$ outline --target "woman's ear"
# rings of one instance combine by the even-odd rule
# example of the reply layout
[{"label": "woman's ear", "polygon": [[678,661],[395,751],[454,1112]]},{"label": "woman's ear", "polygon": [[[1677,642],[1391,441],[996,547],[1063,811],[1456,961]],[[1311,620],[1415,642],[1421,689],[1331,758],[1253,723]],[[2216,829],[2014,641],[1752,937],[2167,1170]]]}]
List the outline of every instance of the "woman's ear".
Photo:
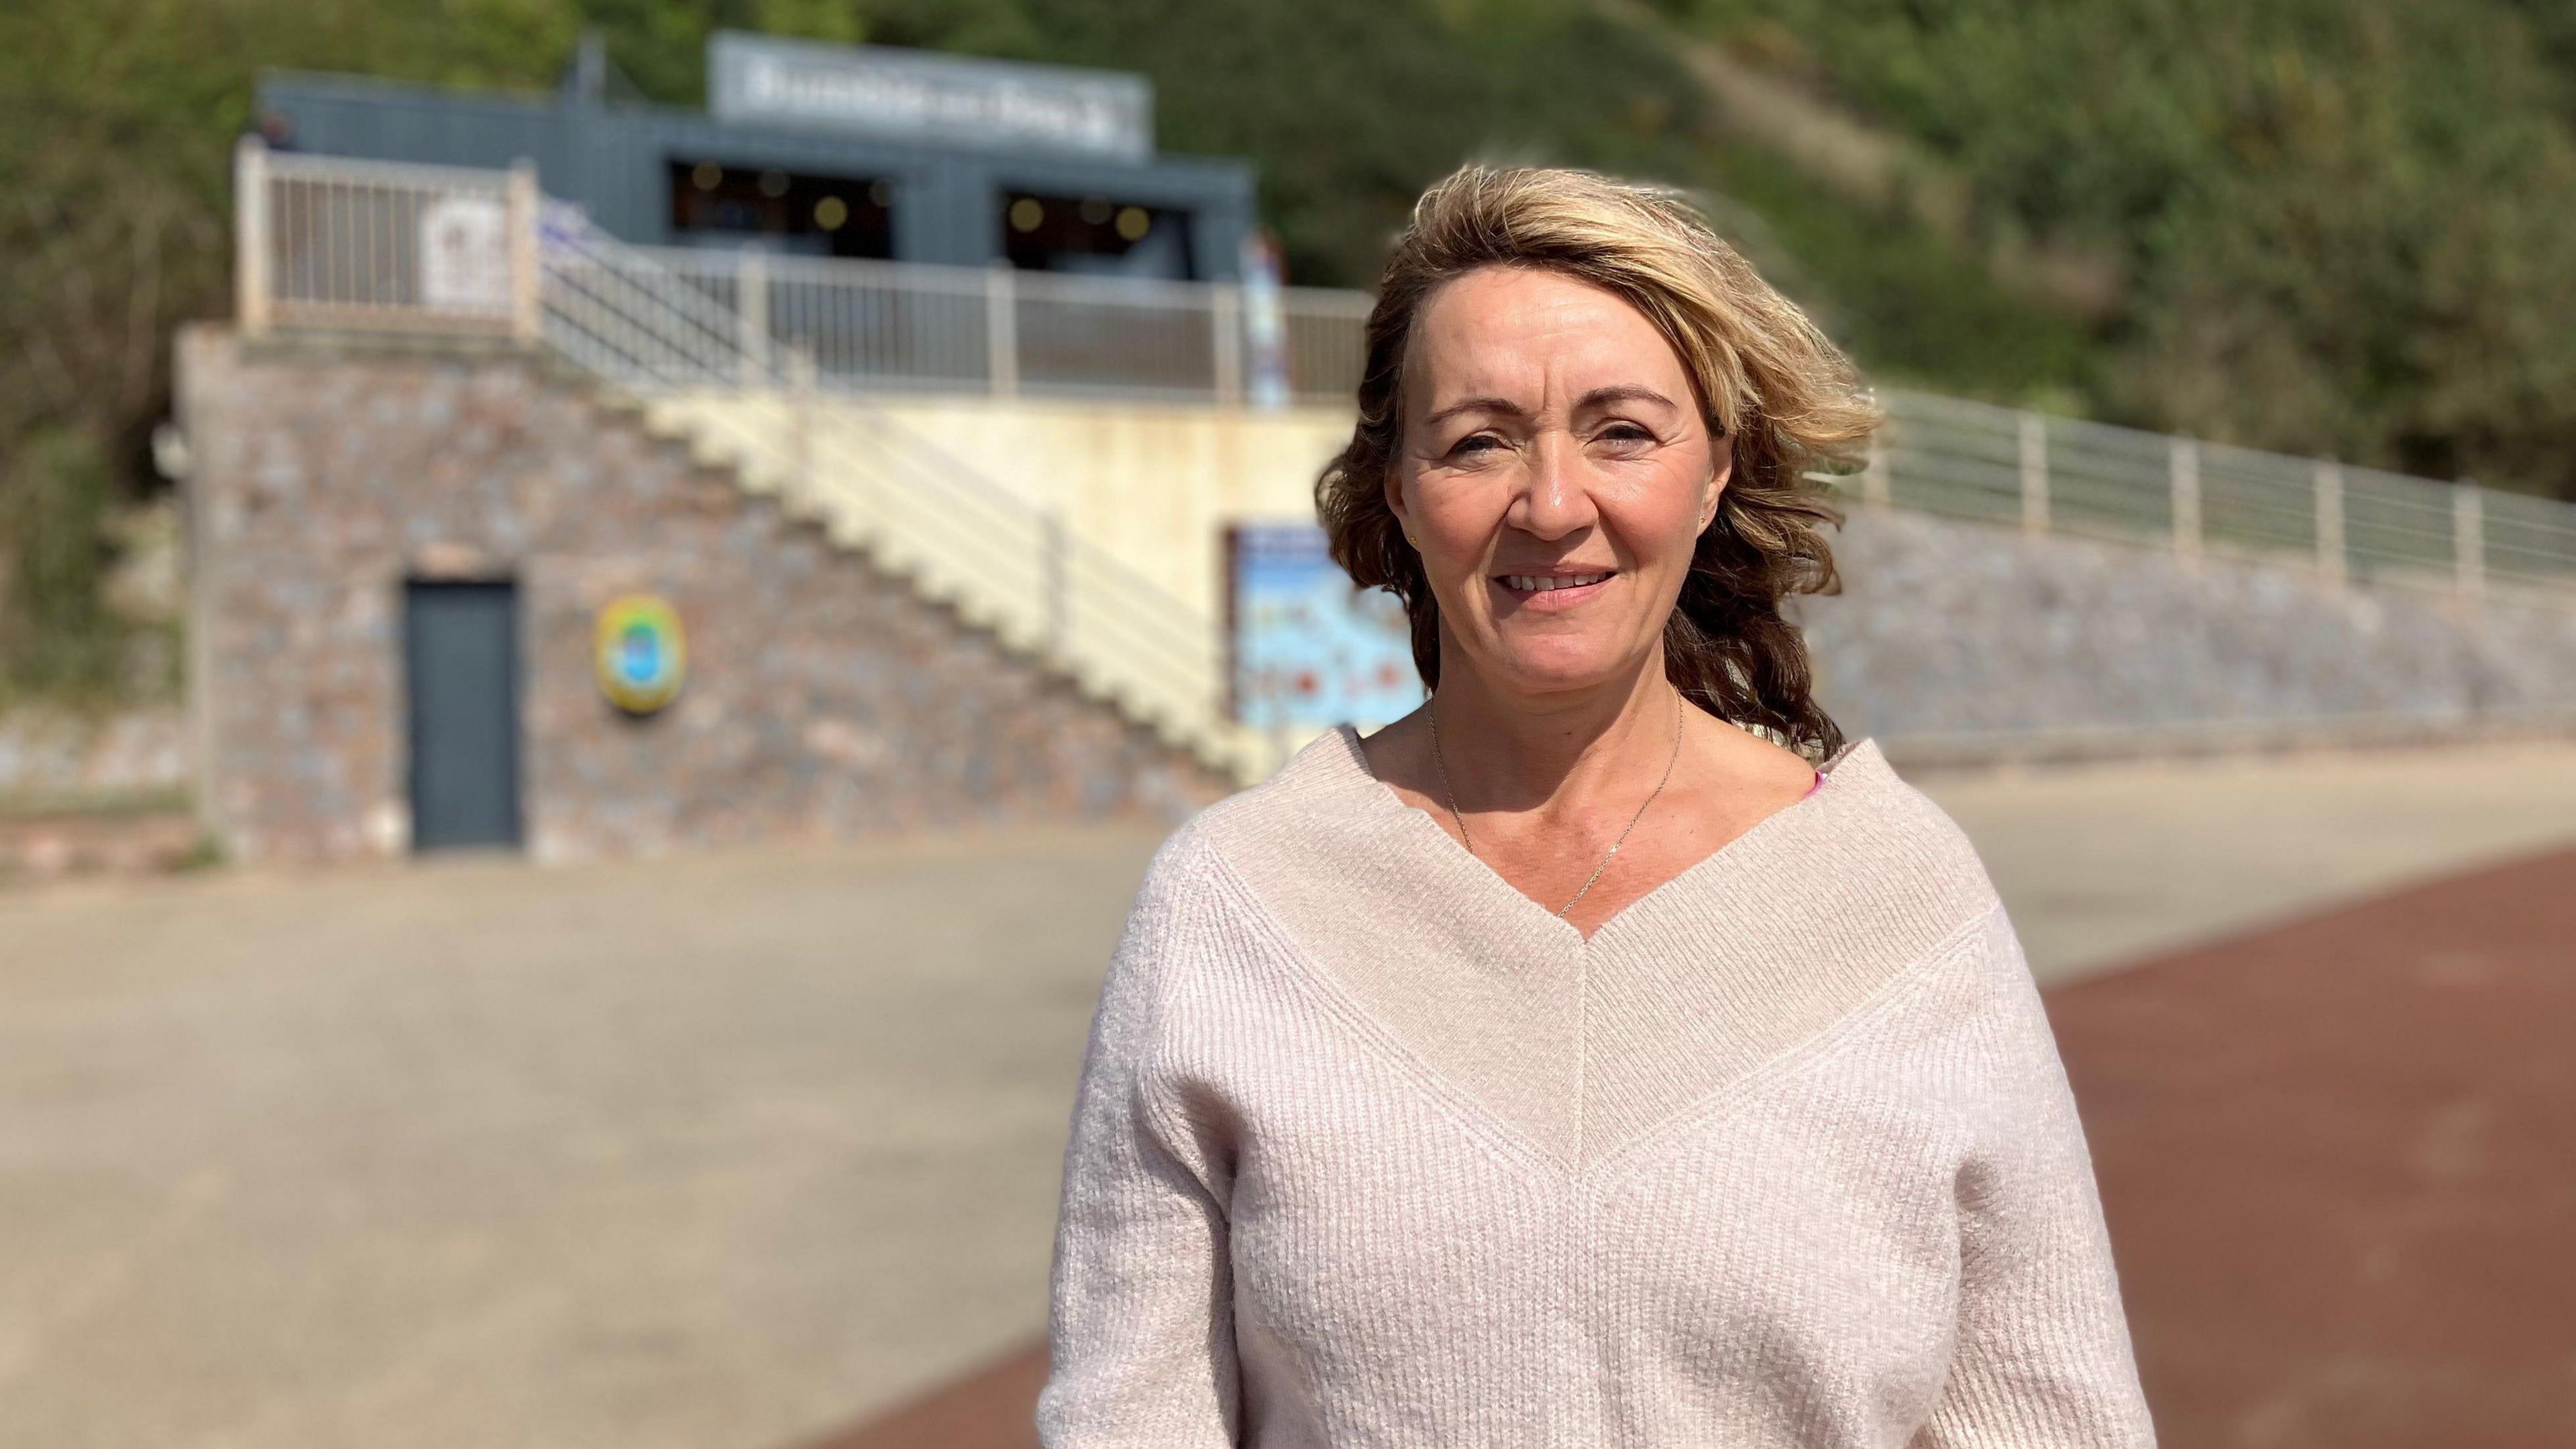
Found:
[{"label": "woman's ear", "polygon": [[1382,474],[1382,492],[1387,505],[1409,545],[1414,543],[1412,527],[1403,493],[1399,469],[1391,461]]},{"label": "woman's ear", "polygon": [[1721,435],[1712,437],[1711,452],[1711,474],[1705,486],[1699,521],[1699,531],[1704,532],[1712,524],[1718,510],[1723,490],[1731,480],[1733,459],[1732,439]]}]

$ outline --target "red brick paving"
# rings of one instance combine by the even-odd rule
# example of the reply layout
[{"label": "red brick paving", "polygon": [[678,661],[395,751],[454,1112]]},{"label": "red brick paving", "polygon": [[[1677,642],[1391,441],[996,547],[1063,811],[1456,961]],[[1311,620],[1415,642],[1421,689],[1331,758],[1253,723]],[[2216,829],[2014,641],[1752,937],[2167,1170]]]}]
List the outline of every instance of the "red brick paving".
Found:
[{"label": "red brick paving", "polygon": [[1034,1406],[1048,1369],[1046,1350],[1041,1342],[908,1405],[849,1432],[811,1445],[806,1449],[1035,1449]]},{"label": "red brick paving", "polygon": [[2438,882],[2206,949],[2165,957],[2051,994],[2051,1017],[2086,1120],[2146,1384],[2166,1444],[2177,1449],[2576,1446],[2576,850]]},{"label": "red brick paving", "polygon": [[[2084,1113],[2145,1382],[2165,1449],[2568,1449],[2576,1444],[2576,850],[2441,881],[2205,948],[2160,957],[2050,993],[2051,1017]],[[1031,1410],[1046,1364],[1036,1346],[906,1410],[815,1449],[1031,1449]]]}]

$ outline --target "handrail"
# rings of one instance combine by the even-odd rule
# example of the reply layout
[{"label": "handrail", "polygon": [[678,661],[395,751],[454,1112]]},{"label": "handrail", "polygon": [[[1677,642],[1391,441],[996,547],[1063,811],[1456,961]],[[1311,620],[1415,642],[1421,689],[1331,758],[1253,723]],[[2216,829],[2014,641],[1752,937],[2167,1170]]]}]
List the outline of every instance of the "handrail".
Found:
[{"label": "handrail", "polygon": [[323,154],[269,149],[265,152],[268,173],[277,180],[325,181],[349,185],[432,192],[484,189],[496,192],[506,183],[507,171],[428,163],[380,161]]},{"label": "handrail", "polygon": [[2576,506],[2358,467],[1908,391],[1882,393],[1890,423],[1867,470],[1835,481],[1861,501],[2009,523],[2031,530],[2165,545],[2186,558],[2218,553],[2312,566],[2325,575],[2482,596],[2493,586],[2562,592],[2576,588]]}]

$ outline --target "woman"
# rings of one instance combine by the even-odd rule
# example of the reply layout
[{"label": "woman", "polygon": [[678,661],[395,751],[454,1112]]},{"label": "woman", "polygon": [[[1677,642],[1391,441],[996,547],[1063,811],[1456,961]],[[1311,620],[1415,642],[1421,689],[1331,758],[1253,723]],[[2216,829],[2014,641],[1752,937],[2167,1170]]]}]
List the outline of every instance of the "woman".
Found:
[{"label": "woman", "polygon": [[1426,193],[1383,278],[1351,442],[1318,482],[1318,505],[1342,565],[1405,601],[1429,703],[1376,735],[1326,734],[1264,784],[1200,813],[1158,853],[1111,967],[1092,1032],[1066,1165],[1040,1430],[1047,1445],[2128,1446],[2151,1444],[2082,1131],[2018,941],[1969,841],[1866,740],[1850,745],[1810,696],[1808,664],[1782,597],[1836,587],[1810,467],[1848,463],[1876,420],[1841,356],[1675,197],[1577,172],[1466,168]]}]

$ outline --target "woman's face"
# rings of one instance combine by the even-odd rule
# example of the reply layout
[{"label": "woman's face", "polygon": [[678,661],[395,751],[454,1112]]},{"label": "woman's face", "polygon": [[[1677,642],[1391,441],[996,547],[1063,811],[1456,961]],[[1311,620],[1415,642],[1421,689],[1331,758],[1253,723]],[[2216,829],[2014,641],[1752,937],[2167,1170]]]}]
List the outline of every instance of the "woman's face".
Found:
[{"label": "woman's face", "polygon": [[1491,685],[1516,694],[1580,689],[1632,672],[1652,655],[1731,468],[1731,448],[1710,436],[1682,362],[1645,315],[1610,291],[1552,272],[1496,265],[1445,282],[1424,301],[1413,326],[1402,381],[1403,435],[1387,483],[1388,498],[1420,553],[1446,629],[1443,672],[1465,662]]}]

